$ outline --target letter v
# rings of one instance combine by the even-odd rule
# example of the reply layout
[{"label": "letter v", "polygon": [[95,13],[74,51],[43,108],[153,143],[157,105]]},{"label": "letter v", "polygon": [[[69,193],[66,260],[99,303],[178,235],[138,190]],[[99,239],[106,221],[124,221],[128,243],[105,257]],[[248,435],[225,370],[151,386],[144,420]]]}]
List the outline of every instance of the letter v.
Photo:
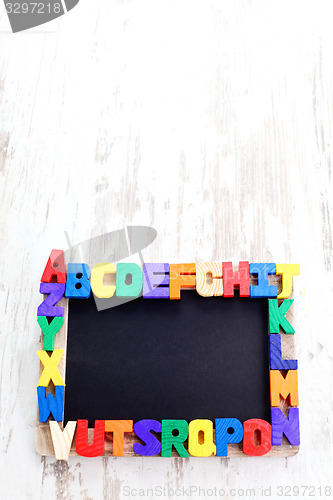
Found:
[{"label": "letter v", "polygon": [[62,430],[59,425],[57,421],[49,421],[55,456],[57,460],[67,460],[69,455],[74,434],[76,426],[76,421],[69,421],[63,431]]}]

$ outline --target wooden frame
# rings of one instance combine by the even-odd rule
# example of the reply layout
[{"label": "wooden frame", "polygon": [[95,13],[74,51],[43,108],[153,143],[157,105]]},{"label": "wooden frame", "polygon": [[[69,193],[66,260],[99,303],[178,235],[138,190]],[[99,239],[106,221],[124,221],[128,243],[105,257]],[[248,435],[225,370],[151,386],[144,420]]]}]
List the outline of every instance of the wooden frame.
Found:
[{"label": "wooden frame", "polygon": [[[38,410],[37,411],[37,424],[35,438],[36,452],[43,456],[54,456],[54,448],[50,428],[49,421],[45,423],[40,422]],[[64,349],[64,354],[58,366],[59,372],[64,381],[66,376],[66,360],[68,317],[68,299],[63,297],[57,305],[64,307],[65,312],[64,317],[65,321],[55,338],[54,349]],[[283,434],[282,445],[273,447],[265,456],[281,456],[285,457],[295,455],[299,450],[299,446],[291,445]],[[295,335],[290,335],[282,334],[282,359],[296,359],[295,344]],[[124,437],[124,456],[139,456],[133,450],[133,443],[140,443],[140,441],[133,432],[131,433],[126,433]],[[228,457],[242,457],[246,456],[242,450],[242,441],[238,444],[228,444]],[[112,456],[112,435],[109,433],[105,433],[105,451],[104,456]],[[269,284],[277,286],[278,294],[281,293],[282,285],[281,275],[269,275]],[[280,397],[280,408],[285,416],[287,416],[289,407],[287,398],[286,401]],[[286,314],[286,318],[293,326],[294,320],[293,303]],[[76,435],[74,435],[69,455],[73,456],[77,456],[76,449]],[[89,442],[92,442],[94,434],[94,429],[88,429],[88,436]],[[257,278],[250,274],[250,285],[257,285]],[[54,387],[52,382],[45,393],[52,392]],[[43,350],[43,344],[44,336],[41,332],[41,347]],[[40,376],[43,371],[44,366],[40,362]],[[177,452],[173,449],[172,456],[179,457]],[[293,291],[288,297],[293,299]],[[63,421],[60,426],[63,430]],[[214,431],[214,441],[215,439],[215,429]],[[279,300],[279,305],[282,301],[283,300]]]}]

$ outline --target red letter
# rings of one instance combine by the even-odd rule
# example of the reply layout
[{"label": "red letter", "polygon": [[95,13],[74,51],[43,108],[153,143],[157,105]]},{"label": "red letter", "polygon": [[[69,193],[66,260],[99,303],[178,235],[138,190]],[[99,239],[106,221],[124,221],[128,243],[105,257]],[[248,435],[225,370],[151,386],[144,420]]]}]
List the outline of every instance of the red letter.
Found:
[{"label": "red letter", "polygon": [[239,271],[234,273],[233,269],[232,262],[222,262],[223,286],[223,297],[234,297],[234,289],[235,287],[239,289],[239,297],[250,297],[250,286],[249,265],[249,261],[240,261],[239,264]]},{"label": "red letter", "polygon": [[[271,450],[272,446],[272,438],[271,425],[267,422],[263,420],[259,419],[252,419],[246,420],[243,424],[243,452],[248,455],[253,456],[259,456],[267,454]],[[260,444],[256,445],[254,441],[255,435],[255,431],[260,431]]]},{"label": "red letter", "polygon": [[46,266],[42,276],[41,281],[45,283],[50,283],[53,277],[55,277],[57,281],[56,282],[66,284],[66,267],[64,257],[64,252],[61,250],[52,250]]},{"label": "red letter", "polygon": [[105,449],[105,420],[95,420],[95,426],[93,444],[88,444],[88,420],[77,420],[76,452],[80,455],[87,457],[96,457],[104,455]]}]

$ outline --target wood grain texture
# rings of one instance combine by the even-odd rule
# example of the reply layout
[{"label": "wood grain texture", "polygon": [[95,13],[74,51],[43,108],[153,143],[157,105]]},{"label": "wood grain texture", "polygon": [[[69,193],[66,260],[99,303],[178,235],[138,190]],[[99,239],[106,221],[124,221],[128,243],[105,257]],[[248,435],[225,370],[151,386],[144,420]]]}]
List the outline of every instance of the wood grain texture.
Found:
[{"label": "wood grain texture", "polygon": [[196,264],[196,289],[199,294],[205,297],[216,296],[223,296],[222,262],[201,262]]},{"label": "wood grain texture", "polygon": [[57,460],[67,460],[69,456],[70,451],[77,423],[76,421],[72,421],[68,422],[64,428],[57,422],[51,420],[49,423],[55,456]]},{"label": "wood grain texture", "polygon": [[[329,485],[333,463],[332,420],[333,338],[328,326],[333,322],[332,259],[333,237],[332,156],[333,82],[333,34],[331,26],[331,2],[287,1],[276,2],[248,1],[169,2],[104,0],[81,2],[68,15],[30,33],[11,35],[3,4],[0,8],[0,237],[1,379],[0,484],[7,497],[54,499],[123,499],[124,488],[186,487],[255,488],[254,498],[261,498],[260,488],[272,486],[272,499],[277,485]],[[158,229],[158,239],[142,253],[146,262],[178,262],[201,261],[300,262],[302,274],[295,279],[294,309],[299,366],[300,421],[302,445],[299,453],[293,458],[240,458],[232,462],[223,458],[170,459],[152,458],[95,458],[70,457],[67,463],[38,456],[34,451],[38,365],[36,350],[40,348],[40,329],[36,320],[39,280],[52,248],[67,248],[66,231],[73,245],[128,224],[148,224]],[[291,359],[287,345],[282,344],[282,357]],[[307,394],[316,394],[316,405]],[[12,472],[20,470],[19,482]]]}]

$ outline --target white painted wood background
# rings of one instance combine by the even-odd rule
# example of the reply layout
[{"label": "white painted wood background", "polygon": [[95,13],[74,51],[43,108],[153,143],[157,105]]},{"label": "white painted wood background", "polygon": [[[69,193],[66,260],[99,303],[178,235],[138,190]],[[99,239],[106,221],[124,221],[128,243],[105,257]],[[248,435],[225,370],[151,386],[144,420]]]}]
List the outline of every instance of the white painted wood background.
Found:
[{"label": "white painted wood background", "polygon": [[[0,481],[1,498],[84,499],[127,499],[125,488],[183,487],[225,488],[225,498],[233,498],[231,488],[256,488],[255,498],[262,498],[261,487],[271,487],[271,498],[278,498],[275,486],[332,485],[333,364],[332,299],[332,167],[331,163],[333,50],[332,2],[310,1],[142,1],[81,0],[78,6],[61,19],[29,32],[12,35],[3,5],[0,9],[0,195],[1,210],[0,283],[1,316]],[[300,262],[302,272],[296,283],[296,316],[301,402],[301,452],[294,458],[189,459],[133,458],[86,459],[72,456],[67,463],[39,457],[34,450],[38,369],[39,329],[36,320],[40,276],[51,248],[66,247],[65,230],[74,243],[122,227],[126,224],[151,225],[158,230],[158,239],[143,252],[146,261],[183,261],[221,259],[286,262]],[[163,498],[177,498],[168,490]],[[197,491],[191,498],[204,498]]]}]

